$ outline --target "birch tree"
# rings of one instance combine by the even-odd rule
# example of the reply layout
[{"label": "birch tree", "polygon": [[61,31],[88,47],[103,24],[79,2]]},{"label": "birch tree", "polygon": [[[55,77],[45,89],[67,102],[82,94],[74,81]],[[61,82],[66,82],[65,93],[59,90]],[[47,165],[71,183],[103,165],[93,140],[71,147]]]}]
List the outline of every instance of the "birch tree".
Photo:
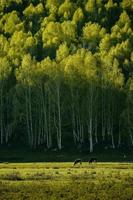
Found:
[{"label": "birch tree", "polygon": [[10,122],[6,120],[6,113],[8,112],[7,107],[8,105],[6,104],[7,92],[8,94],[7,82],[11,73],[11,69],[12,71],[9,60],[5,57],[0,57],[0,143],[2,144],[7,143],[10,136],[10,128],[8,131],[8,127]]}]

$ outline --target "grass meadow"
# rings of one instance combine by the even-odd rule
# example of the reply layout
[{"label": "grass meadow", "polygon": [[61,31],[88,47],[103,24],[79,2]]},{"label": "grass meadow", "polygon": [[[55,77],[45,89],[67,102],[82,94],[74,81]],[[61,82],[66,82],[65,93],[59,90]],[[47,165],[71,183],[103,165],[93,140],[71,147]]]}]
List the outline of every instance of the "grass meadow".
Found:
[{"label": "grass meadow", "polygon": [[74,167],[72,162],[67,162],[65,163],[61,162],[57,162],[53,163],[47,162],[49,163],[0,163],[0,200],[27,200],[25,199],[34,200],[66,200],[64,199],[73,200],[77,200],[75,199],[84,200],[133,200],[133,163],[94,163],[89,165],[87,162],[83,162],[82,165],[78,164]]}]

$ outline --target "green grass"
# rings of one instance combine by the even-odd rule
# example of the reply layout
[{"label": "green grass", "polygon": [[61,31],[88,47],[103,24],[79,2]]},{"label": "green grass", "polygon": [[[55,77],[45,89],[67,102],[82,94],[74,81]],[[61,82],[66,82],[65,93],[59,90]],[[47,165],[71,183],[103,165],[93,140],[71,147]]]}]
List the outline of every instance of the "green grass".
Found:
[{"label": "green grass", "polygon": [[73,162],[60,163],[58,162],[52,163],[0,163],[0,200],[23,200],[27,199],[34,200],[47,200],[51,199],[52,200],[68,199],[74,200],[78,199],[93,200],[114,200],[112,199],[121,200],[133,200],[133,163],[99,163],[90,165],[86,162],[80,165],[73,166]]}]

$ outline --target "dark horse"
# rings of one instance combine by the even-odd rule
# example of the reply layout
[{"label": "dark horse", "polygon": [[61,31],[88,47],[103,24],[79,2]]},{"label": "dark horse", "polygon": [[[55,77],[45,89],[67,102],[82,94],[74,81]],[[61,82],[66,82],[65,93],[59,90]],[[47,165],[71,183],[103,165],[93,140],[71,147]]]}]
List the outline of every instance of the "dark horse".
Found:
[{"label": "dark horse", "polygon": [[97,162],[97,158],[92,158],[89,160],[89,164],[95,162]]},{"label": "dark horse", "polygon": [[77,159],[74,161],[74,165],[78,164],[78,163],[82,164],[82,160],[81,159]]}]

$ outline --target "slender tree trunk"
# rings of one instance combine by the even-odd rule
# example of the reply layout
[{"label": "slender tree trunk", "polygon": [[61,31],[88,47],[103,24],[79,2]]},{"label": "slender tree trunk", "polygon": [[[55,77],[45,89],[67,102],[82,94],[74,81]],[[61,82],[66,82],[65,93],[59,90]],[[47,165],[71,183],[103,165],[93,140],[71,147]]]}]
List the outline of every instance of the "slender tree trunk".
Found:
[{"label": "slender tree trunk", "polygon": [[92,119],[90,119],[89,122],[88,126],[89,140],[89,147],[90,145],[89,150],[90,153],[93,152],[93,143],[92,130]]},{"label": "slender tree trunk", "polygon": [[36,114],[37,118],[35,120],[37,121],[36,125],[37,123],[36,127],[37,126],[35,130],[35,134],[37,137],[37,142],[36,142],[38,146],[41,144],[41,138],[43,127],[43,112],[42,103],[41,94],[39,94],[39,98],[40,97],[38,101],[40,100],[40,102],[41,103],[37,104],[36,109]]},{"label": "slender tree trunk", "polygon": [[28,96],[29,94],[28,98],[29,102],[28,101],[29,105],[29,117],[30,125],[31,139],[31,145],[32,147],[34,142],[33,131],[33,127],[32,116],[32,112],[31,99],[31,89],[29,85],[28,92]]},{"label": "slender tree trunk", "polygon": [[28,140],[31,147],[31,137],[30,130],[29,117],[29,111],[28,107],[29,109],[28,102],[28,98],[27,89],[25,93],[26,105],[26,116],[27,128],[28,136]]},{"label": "slender tree trunk", "polygon": [[4,137],[3,126],[3,90],[1,85],[0,94],[1,95],[0,100],[1,108],[0,115],[1,113],[0,118],[0,123],[1,137],[1,144],[3,144],[4,140],[3,142]]},{"label": "slender tree trunk", "polygon": [[130,130],[130,138],[132,146],[133,146],[133,136]]},{"label": "slender tree trunk", "polygon": [[113,130],[111,130],[111,138],[112,144],[112,148],[115,149],[115,145],[114,140]]},{"label": "slender tree trunk", "polygon": [[98,140],[97,131],[97,115],[95,118],[95,131],[94,129],[95,133],[95,140],[96,144],[98,144]]},{"label": "slender tree trunk", "polygon": [[115,149],[114,135],[113,133],[114,119],[115,115],[114,117],[114,105],[115,101],[114,103],[113,93],[111,94],[112,98],[111,102],[111,106],[110,110],[111,108],[110,115],[110,129],[112,144],[112,148]]},{"label": "slender tree trunk", "polygon": [[102,141],[105,141],[105,104],[104,97],[105,99],[104,95],[104,92],[102,88]]},{"label": "slender tree trunk", "polygon": [[122,146],[121,145],[121,136],[120,123],[120,119],[119,122],[119,130],[118,143],[118,147]]},{"label": "slender tree trunk", "polygon": [[62,143],[61,145],[62,141],[62,137],[61,122],[61,114],[60,99],[60,87],[61,86],[57,85],[57,101],[58,115],[58,136],[57,134],[58,146],[58,147],[60,151],[62,147]]},{"label": "slender tree trunk", "polygon": [[129,129],[128,127],[129,131],[129,135],[132,146],[133,144],[133,136],[131,132],[131,127],[132,125],[130,121],[129,109],[130,109],[129,107],[127,113],[128,111],[128,119]]},{"label": "slender tree trunk", "polygon": [[93,132],[92,134],[93,128],[93,87],[91,82],[90,86],[89,91],[90,89],[89,93],[90,91],[89,100],[90,98],[89,107],[89,128],[88,126],[89,130],[89,136],[90,148],[90,152],[93,152]]},{"label": "slender tree trunk", "polygon": [[74,144],[76,145],[77,140],[76,127],[75,116],[74,103],[74,99],[73,90],[71,87],[71,93],[72,101],[71,105],[72,111],[72,124],[73,136]]},{"label": "slender tree trunk", "polygon": [[52,146],[52,141],[51,128],[51,104],[50,91],[48,91],[48,128],[49,142],[49,148],[53,147]]},{"label": "slender tree trunk", "polygon": [[44,95],[43,86],[41,86],[41,95],[42,109],[41,107],[42,113],[42,136],[44,141],[42,142],[46,142],[47,149],[49,147],[48,134],[48,122],[47,118],[48,120],[47,113],[47,95],[46,90]]},{"label": "slender tree trunk", "polygon": [[89,132],[90,136],[90,152],[93,152],[93,143],[92,130],[92,118],[90,118]]}]

